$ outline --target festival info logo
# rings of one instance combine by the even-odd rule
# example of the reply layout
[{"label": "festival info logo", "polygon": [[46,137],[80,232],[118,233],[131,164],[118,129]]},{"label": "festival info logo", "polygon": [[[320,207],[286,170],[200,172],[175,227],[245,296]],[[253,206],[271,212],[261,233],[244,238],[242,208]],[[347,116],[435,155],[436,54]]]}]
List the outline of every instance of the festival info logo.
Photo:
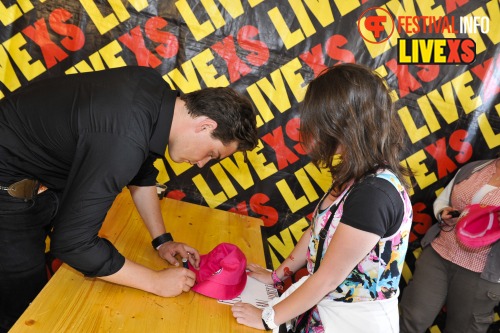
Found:
[{"label": "festival info logo", "polygon": [[[358,21],[358,30],[362,38],[367,42],[375,44],[387,43],[396,29],[399,34],[405,33],[410,36],[418,33],[418,37],[408,38],[397,38],[398,64],[469,64],[475,61],[476,54],[476,44],[472,38],[437,38],[433,36],[447,34],[474,34],[478,32],[489,33],[489,18],[472,16],[460,17],[456,20],[455,16],[397,16],[395,20],[386,8],[379,7],[372,7],[362,13]],[[459,30],[456,29],[456,23],[459,23]]]}]

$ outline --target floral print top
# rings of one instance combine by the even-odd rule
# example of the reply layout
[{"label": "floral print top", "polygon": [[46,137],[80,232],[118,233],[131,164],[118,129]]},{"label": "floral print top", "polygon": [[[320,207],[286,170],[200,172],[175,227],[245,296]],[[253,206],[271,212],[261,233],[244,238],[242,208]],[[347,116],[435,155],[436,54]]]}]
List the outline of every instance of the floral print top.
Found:
[{"label": "floral print top", "polygon": [[[386,299],[399,296],[399,284],[409,240],[409,235],[412,222],[412,206],[408,195],[404,187],[393,173],[388,170],[381,170],[374,176],[390,183],[396,191],[391,192],[391,188],[384,190],[375,186],[368,186],[364,180],[356,185],[356,195],[352,190],[343,201],[342,196],[350,189],[348,188],[342,193],[332,205],[339,204],[328,231],[321,258],[325,254],[331,239],[340,221],[344,224],[343,215],[350,214],[349,220],[358,219],[364,227],[357,227],[361,224],[352,225],[359,229],[372,232],[371,224],[377,224],[381,226],[376,230],[381,230],[381,238],[378,243],[359,263],[342,283],[332,292],[326,296],[333,301],[348,302],[360,302]],[[331,214],[330,207],[320,213],[316,213],[313,222],[312,233],[307,255],[307,268],[312,275],[316,261],[319,236],[319,232],[325,225]],[[364,207],[356,207],[344,213],[344,207],[349,201],[351,196],[356,196],[363,199],[377,198],[377,205],[383,207],[388,212],[385,216],[396,217],[400,220],[384,221],[383,214],[372,214],[364,212]],[[399,213],[394,212],[395,206]],[[396,201],[399,195],[400,201]],[[386,234],[389,230],[390,234]]]}]

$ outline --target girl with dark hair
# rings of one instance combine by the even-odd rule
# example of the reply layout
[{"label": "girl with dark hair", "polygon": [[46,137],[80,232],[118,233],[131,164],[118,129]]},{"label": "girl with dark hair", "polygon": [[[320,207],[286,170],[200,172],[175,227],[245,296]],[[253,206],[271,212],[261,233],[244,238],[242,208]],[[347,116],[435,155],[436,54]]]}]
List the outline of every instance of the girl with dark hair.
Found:
[{"label": "girl with dark hair", "polygon": [[280,328],[297,332],[398,332],[398,288],[407,248],[412,219],[412,208],[404,178],[410,173],[399,164],[399,156],[404,144],[402,128],[393,106],[390,94],[383,80],[371,70],[363,66],[352,64],[342,64],[328,69],[310,83],[301,107],[300,133],[303,145],[315,165],[331,169],[333,183],[316,208],[310,228],[306,230],[289,257],[272,273],[255,264],[247,265],[251,276],[264,283],[277,285],[306,264],[309,274],[288,288],[282,296],[271,301],[269,306],[263,310],[241,302],[233,306],[233,314],[239,323],[259,329],[272,329],[277,333]]}]

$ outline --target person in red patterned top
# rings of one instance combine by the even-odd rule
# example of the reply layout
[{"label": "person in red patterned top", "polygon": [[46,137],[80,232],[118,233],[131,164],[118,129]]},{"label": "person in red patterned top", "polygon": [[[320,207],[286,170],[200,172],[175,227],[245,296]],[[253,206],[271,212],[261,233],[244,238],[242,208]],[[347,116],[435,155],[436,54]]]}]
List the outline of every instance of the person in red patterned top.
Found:
[{"label": "person in red patterned top", "polygon": [[404,290],[400,304],[400,328],[402,333],[417,332],[425,332],[432,324],[441,309],[446,305],[446,332],[485,333],[494,319],[494,307],[500,302],[500,240],[490,245],[475,248],[467,247],[458,241],[455,230],[455,225],[458,219],[453,211],[460,212],[469,205],[478,204],[500,206],[500,158],[473,162],[463,166],[434,202],[434,213],[439,222],[431,227],[422,240],[423,251],[416,263],[415,271],[412,279]]}]

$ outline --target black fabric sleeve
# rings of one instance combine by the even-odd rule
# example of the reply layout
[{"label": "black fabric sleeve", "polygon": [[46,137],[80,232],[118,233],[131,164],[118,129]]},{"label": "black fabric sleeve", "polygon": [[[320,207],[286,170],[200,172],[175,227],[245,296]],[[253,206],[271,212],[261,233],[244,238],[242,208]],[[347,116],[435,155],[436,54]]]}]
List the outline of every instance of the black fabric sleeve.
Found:
[{"label": "black fabric sleeve", "polygon": [[404,214],[404,204],[399,194],[394,186],[388,181],[384,179],[375,177],[370,177],[359,184],[351,191],[345,201],[341,223],[345,224],[364,231],[376,234],[383,238],[393,234],[400,228]]},{"label": "black fabric sleeve", "polygon": [[151,153],[146,160],[142,165],[139,171],[129,184],[129,185],[142,186],[152,186],[156,185],[156,180],[159,173],[158,169],[154,165],[154,163],[158,158]]},{"label": "black fabric sleeve", "polygon": [[109,241],[97,236],[106,215],[116,196],[130,181],[139,169],[146,156],[145,152],[131,141],[128,137],[103,133],[88,133],[80,137],[71,170],[61,203],[60,210],[57,215],[51,236],[51,250],[55,256],[87,276],[93,277],[110,275],[115,273],[124,266],[125,259]]}]

